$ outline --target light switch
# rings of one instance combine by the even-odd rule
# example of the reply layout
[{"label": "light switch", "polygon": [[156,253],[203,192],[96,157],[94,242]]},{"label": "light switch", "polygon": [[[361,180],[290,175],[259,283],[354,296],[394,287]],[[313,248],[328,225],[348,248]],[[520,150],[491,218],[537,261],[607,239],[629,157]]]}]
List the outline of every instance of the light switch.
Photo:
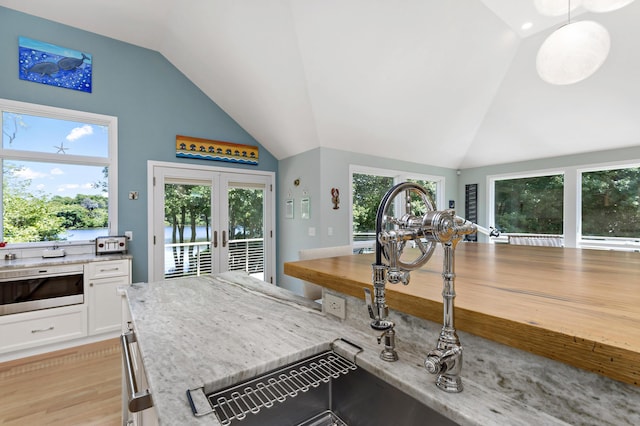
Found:
[{"label": "light switch", "polygon": [[308,235],[312,237],[314,237],[316,235],[316,231],[315,227],[309,227],[308,230]]}]

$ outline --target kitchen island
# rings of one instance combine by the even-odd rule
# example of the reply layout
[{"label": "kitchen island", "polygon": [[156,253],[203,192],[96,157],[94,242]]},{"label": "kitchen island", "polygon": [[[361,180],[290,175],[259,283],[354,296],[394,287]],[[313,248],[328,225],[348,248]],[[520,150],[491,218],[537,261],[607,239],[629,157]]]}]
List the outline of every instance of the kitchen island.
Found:
[{"label": "kitchen island", "polygon": [[[640,387],[640,253],[551,247],[520,246],[500,244],[462,243],[457,246],[455,257],[455,324],[457,329],[607,376]],[[284,273],[357,298],[363,298],[363,287],[371,287],[371,266],[375,256],[368,254],[284,263]],[[386,297],[389,307],[425,319],[438,322],[442,321],[442,248],[439,244],[433,256],[422,268],[412,272],[410,285],[387,285]]]},{"label": "kitchen island", "polygon": [[321,312],[317,305],[290,292],[239,273],[224,273],[214,277],[184,278],[146,284],[135,284],[125,290],[157,415],[162,425],[220,425],[214,415],[193,417],[185,390],[202,387],[206,390],[217,390],[329,348],[336,339],[344,338],[365,349],[355,357],[356,364],[461,425],[535,425],[590,424],[631,425],[640,423],[640,414],[636,408],[640,399],[640,389],[589,373],[540,357],[464,333],[460,336],[466,351],[462,374],[465,390],[458,394],[449,394],[437,389],[422,365],[424,357],[435,343],[439,330],[439,324],[393,312],[399,333],[398,344],[400,361],[389,363],[380,360],[374,332],[370,331],[362,301],[347,297],[347,319],[342,321]]}]

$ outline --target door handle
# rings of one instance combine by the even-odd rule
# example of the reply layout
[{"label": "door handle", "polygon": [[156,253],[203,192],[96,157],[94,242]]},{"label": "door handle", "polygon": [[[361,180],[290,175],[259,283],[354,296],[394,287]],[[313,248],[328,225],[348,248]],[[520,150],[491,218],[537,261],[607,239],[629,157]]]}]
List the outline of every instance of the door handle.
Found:
[{"label": "door handle", "polygon": [[214,231],[213,238],[213,247],[216,248],[217,248],[218,244],[217,237],[218,239],[217,231]]},{"label": "door handle", "polygon": [[[134,361],[129,345],[138,342],[134,332],[128,331],[120,336],[124,369],[123,373],[125,378],[128,398],[127,405],[130,412],[134,413],[144,410],[153,406],[153,400],[149,389],[138,390],[138,381],[135,374]],[[141,370],[140,373],[145,374]]]},{"label": "door handle", "polygon": [[227,241],[226,236],[226,232],[224,229],[222,232],[222,246],[225,247],[226,247]]}]

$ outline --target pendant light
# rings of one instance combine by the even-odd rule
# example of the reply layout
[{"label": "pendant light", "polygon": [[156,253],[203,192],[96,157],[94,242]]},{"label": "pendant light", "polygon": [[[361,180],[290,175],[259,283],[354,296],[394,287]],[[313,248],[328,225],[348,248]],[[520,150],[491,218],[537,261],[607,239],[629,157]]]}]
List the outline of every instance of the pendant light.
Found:
[{"label": "pendant light", "polygon": [[[534,5],[537,10],[541,15],[548,16],[559,16],[563,15],[567,13],[567,4],[565,0],[534,0]],[[573,0],[570,5],[570,11],[572,11],[579,7],[584,0]]]},{"label": "pendant light", "polygon": [[586,10],[593,12],[601,13],[613,11],[621,8],[633,2],[635,0],[583,0],[583,5]]},{"label": "pendant light", "polygon": [[568,0],[568,23],[555,31],[543,42],[537,54],[536,65],[539,76],[548,83],[559,85],[568,85],[584,80],[593,74],[605,61],[610,48],[610,37],[608,31],[601,24],[591,21],[580,21],[572,23],[570,19],[571,1]]}]

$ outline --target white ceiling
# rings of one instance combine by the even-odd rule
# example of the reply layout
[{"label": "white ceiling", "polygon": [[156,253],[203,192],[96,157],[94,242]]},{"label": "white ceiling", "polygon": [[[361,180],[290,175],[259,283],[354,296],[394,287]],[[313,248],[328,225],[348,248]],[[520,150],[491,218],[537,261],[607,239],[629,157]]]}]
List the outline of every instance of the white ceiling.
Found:
[{"label": "white ceiling", "polygon": [[[602,68],[589,79],[571,86],[552,86],[540,80],[535,71],[535,56],[542,41],[554,29],[566,22],[566,16],[551,18],[538,14],[531,0],[403,0],[399,1],[365,0],[109,0],[79,0],[0,0],[0,5],[158,51],[170,61],[279,160],[320,146],[452,168],[463,168],[640,145],[640,25],[640,1],[608,14],[591,14],[579,9],[572,13],[572,18],[597,20],[610,30],[612,51]],[[520,28],[525,21],[533,22],[530,31]]]}]

